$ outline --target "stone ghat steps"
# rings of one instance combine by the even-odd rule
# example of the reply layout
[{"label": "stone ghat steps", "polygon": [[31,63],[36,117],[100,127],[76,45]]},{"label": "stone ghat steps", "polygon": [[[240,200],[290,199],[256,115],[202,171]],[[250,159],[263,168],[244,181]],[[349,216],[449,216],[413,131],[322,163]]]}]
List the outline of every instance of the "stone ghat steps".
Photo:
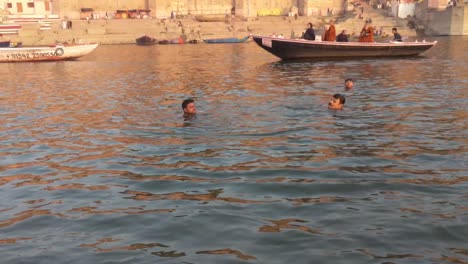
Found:
[{"label": "stone ghat steps", "polygon": [[[363,19],[358,19],[355,14],[351,12],[345,16],[323,17],[289,17],[279,16],[244,19],[235,18],[224,22],[200,22],[190,18],[178,19],[173,21],[169,20],[149,19],[137,19],[93,20],[88,22],[84,20],[72,20],[72,29],[63,29],[61,21],[53,21],[50,30],[40,31],[38,24],[25,24],[18,35],[9,37],[13,41],[22,41],[24,46],[48,45],[57,41],[61,42],[81,39],[88,42],[97,42],[103,44],[122,44],[135,43],[135,39],[144,35],[148,35],[158,39],[174,39],[185,33],[188,40],[196,39],[200,41],[204,38],[229,37],[242,37],[248,34],[269,35],[274,33],[277,35],[282,34],[286,37],[300,37],[301,33],[305,31],[307,23],[312,22],[317,35],[322,35],[325,24],[331,19],[337,20],[336,27],[337,33],[346,28],[349,33],[359,33],[364,23]],[[402,35],[415,36],[415,32],[405,31],[406,21],[384,16],[378,12],[371,10],[366,13],[372,18],[375,26],[389,28],[396,26]]]}]

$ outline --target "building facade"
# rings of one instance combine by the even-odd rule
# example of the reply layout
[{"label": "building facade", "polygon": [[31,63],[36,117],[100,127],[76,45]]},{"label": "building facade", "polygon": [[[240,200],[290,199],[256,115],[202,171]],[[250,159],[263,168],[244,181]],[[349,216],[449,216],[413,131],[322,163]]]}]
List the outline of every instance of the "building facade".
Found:
[{"label": "building facade", "polygon": [[348,0],[182,0],[178,1],[164,0],[57,0],[0,0],[0,7],[12,15],[19,16],[48,16],[52,15],[61,18],[80,19],[80,13],[83,8],[88,10],[91,9],[95,12],[101,14],[114,12],[117,10],[133,10],[137,9],[148,10],[152,10],[151,16],[161,18],[170,16],[173,12],[178,15],[224,15],[231,12],[240,17],[250,17],[276,15],[278,16],[291,14],[291,12],[306,16],[317,15],[323,15],[331,11],[336,14],[343,12],[344,2]]},{"label": "building facade", "polygon": [[53,14],[54,11],[52,7],[52,0],[0,0],[0,8],[4,10],[7,13],[11,15],[21,15],[26,17],[38,15],[43,16],[47,16]]}]

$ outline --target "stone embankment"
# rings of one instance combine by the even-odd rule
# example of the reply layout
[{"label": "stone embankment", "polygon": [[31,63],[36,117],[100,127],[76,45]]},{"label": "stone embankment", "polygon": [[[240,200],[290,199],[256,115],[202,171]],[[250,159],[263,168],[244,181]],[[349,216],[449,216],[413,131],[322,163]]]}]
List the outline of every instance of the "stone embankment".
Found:
[{"label": "stone embankment", "polygon": [[76,41],[95,42],[103,44],[126,44],[135,43],[135,39],[143,35],[149,35],[159,40],[176,38],[182,35],[186,36],[188,40],[200,40],[204,38],[226,37],[231,36],[241,37],[250,34],[268,35],[275,34],[282,34],[285,38],[300,37],[308,22],[313,22],[317,36],[321,34],[326,23],[331,19],[336,20],[336,27],[337,33],[344,29],[351,33],[359,34],[365,19],[372,19],[374,27],[378,29],[382,28],[389,35],[392,27],[398,27],[402,35],[411,37],[417,34],[406,27],[406,21],[387,16],[384,10],[375,9],[365,4],[363,18],[358,18],[361,12],[359,8],[344,15],[336,16],[304,17],[258,17],[245,19],[241,18],[231,18],[225,19],[221,17],[219,21],[201,22],[194,18],[179,18],[175,20],[145,19],[124,19],[102,20],[73,20],[71,29],[63,28],[62,21],[53,21],[50,30],[40,30],[38,24],[23,24],[18,35],[9,37],[12,41],[20,41],[26,46],[48,45],[55,42]]}]

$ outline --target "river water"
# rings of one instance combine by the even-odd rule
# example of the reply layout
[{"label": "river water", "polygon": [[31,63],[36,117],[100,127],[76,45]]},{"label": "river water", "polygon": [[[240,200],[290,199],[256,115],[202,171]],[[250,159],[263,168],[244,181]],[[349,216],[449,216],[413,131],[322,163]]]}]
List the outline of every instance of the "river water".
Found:
[{"label": "river water", "polygon": [[[283,62],[251,43],[228,45],[174,45],[143,47],[131,45],[100,46],[95,52],[76,61],[43,63],[23,63],[1,64],[0,114],[0,255],[2,263],[378,263],[468,263],[468,206],[467,133],[468,37],[441,37],[437,46],[422,56],[410,58],[306,62]],[[195,98],[198,111],[196,119],[183,120],[180,103],[187,97]],[[333,93],[344,93],[348,97],[343,111],[327,110],[327,102]],[[356,79],[353,91],[343,91],[344,78]]]}]

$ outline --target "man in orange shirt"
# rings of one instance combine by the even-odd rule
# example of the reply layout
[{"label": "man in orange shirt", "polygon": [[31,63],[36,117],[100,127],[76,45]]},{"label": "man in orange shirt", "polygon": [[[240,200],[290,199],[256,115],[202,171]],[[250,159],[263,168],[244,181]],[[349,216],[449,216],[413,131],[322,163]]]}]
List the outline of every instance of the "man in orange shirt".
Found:
[{"label": "man in orange shirt", "polygon": [[334,25],[334,21],[332,20],[330,20],[329,25],[329,27],[325,32],[323,41],[336,41],[336,30]]},{"label": "man in orange shirt", "polygon": [[359,42],[374,42],[374,30],[370,22],[368,21],[367,20],[364,26],[361,31],[360,37],[359,38]]}]

